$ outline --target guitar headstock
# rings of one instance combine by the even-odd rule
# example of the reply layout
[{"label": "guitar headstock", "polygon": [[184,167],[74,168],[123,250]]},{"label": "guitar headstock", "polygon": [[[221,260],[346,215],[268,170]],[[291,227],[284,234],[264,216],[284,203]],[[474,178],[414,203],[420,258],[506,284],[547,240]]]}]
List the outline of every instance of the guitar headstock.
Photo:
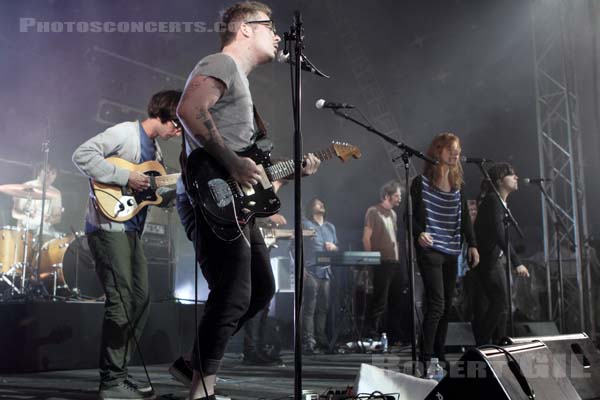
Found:
[{"label": "guitar headstock", "polygon": [[339,157],[342,161],[346,161],[352,157],[356,159],[361,158],[361,152],[358,147],[344,142],[340,142],[334,141],[331,146],[337,157]]}]

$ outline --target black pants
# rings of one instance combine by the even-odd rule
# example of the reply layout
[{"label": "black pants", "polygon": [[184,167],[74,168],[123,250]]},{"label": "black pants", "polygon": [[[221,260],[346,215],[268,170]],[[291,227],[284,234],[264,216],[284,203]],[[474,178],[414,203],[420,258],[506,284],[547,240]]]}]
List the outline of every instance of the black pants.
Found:
[{"label": "black pants", "polygon": [[507,291],[505,263],[503,259],[499,259],[487,265],[480,265],[474,269],[479,284],[477,289],[474,310],[474,319],[473,323],[476,342],[478,346],[486,344],[497,343],[506,335],[506,327],[508,316]]},{"label": "black pants", "polygon": [[382,264],[373,268],[373,293],[367,309],[367,322],[368,320],[367,334],[379,336],[386,328],[384,325],[385,320],[384,316],[387,309],[390,286],[396,274],[400,273],[399,264],[395,263],[383,262]]},{"label": "black pants", "polygon": [[252,318],[246,321],[244,325],[243,351],[244,355],[248,355],[254,353],[264,350],[265,344],[265,329],[267,322],[269,311],[269,307],[268,305],[261,310]]},{"label": "black pants", "polygon": [[243,233],[250,243],[250,247],[242,236],[234,241],[228,242],[219,239],[213,232],[199,209],[195,213],[184,195],[177,198],[177,208],[186,232],[194,242],[203,275],[207,281],[210,290],[200,323],[192,357],[193,368],[207,375],[217,374],[229,338],[241,328],[243,324],[268,305],[275,292],[275,284],[267,248],[260,232],[253,221],[243,228]]},{"label": "black pants", "polygon": [[453,297],[455,289],[458,263],[458,256],[449,255],[434,250],[421,248],[417,253],[418,263],[424,286],[424,297],[425,311],[422,329],[421,357],[427,362],[433,355],[445,362],[445,353],[444,348],[448,325],[448,318],[451,310]]}]

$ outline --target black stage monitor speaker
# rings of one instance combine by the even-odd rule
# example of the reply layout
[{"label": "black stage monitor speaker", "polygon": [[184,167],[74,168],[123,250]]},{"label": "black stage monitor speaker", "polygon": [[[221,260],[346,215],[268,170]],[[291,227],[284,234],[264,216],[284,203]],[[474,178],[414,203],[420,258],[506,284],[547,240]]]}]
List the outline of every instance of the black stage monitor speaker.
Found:
[{"label": "black stage monitor speaker", "polygon": [[555,323],[551,321],[547,321],[543,322],[521,322],[515,324],[515,336],[520,337],[527,337],[550,336],[559,335],[559,332],[557,328]]},{"label": "black stage monitor speaker", "polygon": [[450,322],[448,325],[448,329],[445,343],[446,351],[449,352],[459,352],[464,353],[467,348],[476,346],[475,340],[470,322]]},{"label": "black stage monitor speaker", "polygon": [[583,400],[594,399],[600,399],[600,352],[594,345],[590,338],[584,333],[577,334],[516,338],[507,338],[506,342],[510,344],[523,343],[534,341],[543,342],[550,350],[554,358],[563,366],[565,373],[580,396]]},{"label": "black stage monitor speaker", "polygon": [[452,365],[447,375],[427,396],[425,400],[460,399],[469,399],[502,400],[506,399],[533,400],[534,398],[548,400],[580,399],[579,395],[565,374],[563,369],[553,357],[551,351],[541,342],[528,343],[511,345],[502,347],[472,349],[466,352],[458,362]]}]

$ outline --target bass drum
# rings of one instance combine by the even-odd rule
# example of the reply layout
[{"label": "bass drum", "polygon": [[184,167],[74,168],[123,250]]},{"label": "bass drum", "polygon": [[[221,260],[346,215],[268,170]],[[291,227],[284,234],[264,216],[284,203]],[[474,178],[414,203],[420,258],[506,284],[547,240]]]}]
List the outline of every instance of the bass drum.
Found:
[{"label": "bass drum", "polygon": [[79,289],[79,294],[85,298],[100,298],[105,295],[95,271],[95,263],[88,244],[86,236],[78,236],[75,240],[70,243],[64,255],[63,262],[63,270],[66,283],[71,290],[76,288]]}]

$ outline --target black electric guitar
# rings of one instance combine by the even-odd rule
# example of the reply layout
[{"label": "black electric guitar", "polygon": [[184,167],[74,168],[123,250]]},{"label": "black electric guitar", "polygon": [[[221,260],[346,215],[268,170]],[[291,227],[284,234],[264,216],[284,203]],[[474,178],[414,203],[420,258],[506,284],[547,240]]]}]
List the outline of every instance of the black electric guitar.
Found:
[{"label": "black electric guitar", "polygon": [[[270,159],[270,153],[261,150],[255,145],[247,150],[237,154],[241,157],[248,157],[254,160],[261,171],[261,177],[257,185],[247,186],[242,186],[233,179],[225,168],[202,148],[195,149],[188,157],[186,171],[188,190],[194,201],[202,207],[202,211],[213,230],[223,238],[235,239],[239,234],[239,229],[248,223],[254,217],[267,217],[277,213],[281,204],[273,189],[271,182],[293,175],[294,171],[293,159],[274,163]],[[328,148],[313,154],[322,161],[337,157],[344,161],[352,158],[360,158],[361,153],[358,147],[346,143],[332,142]]]}]

